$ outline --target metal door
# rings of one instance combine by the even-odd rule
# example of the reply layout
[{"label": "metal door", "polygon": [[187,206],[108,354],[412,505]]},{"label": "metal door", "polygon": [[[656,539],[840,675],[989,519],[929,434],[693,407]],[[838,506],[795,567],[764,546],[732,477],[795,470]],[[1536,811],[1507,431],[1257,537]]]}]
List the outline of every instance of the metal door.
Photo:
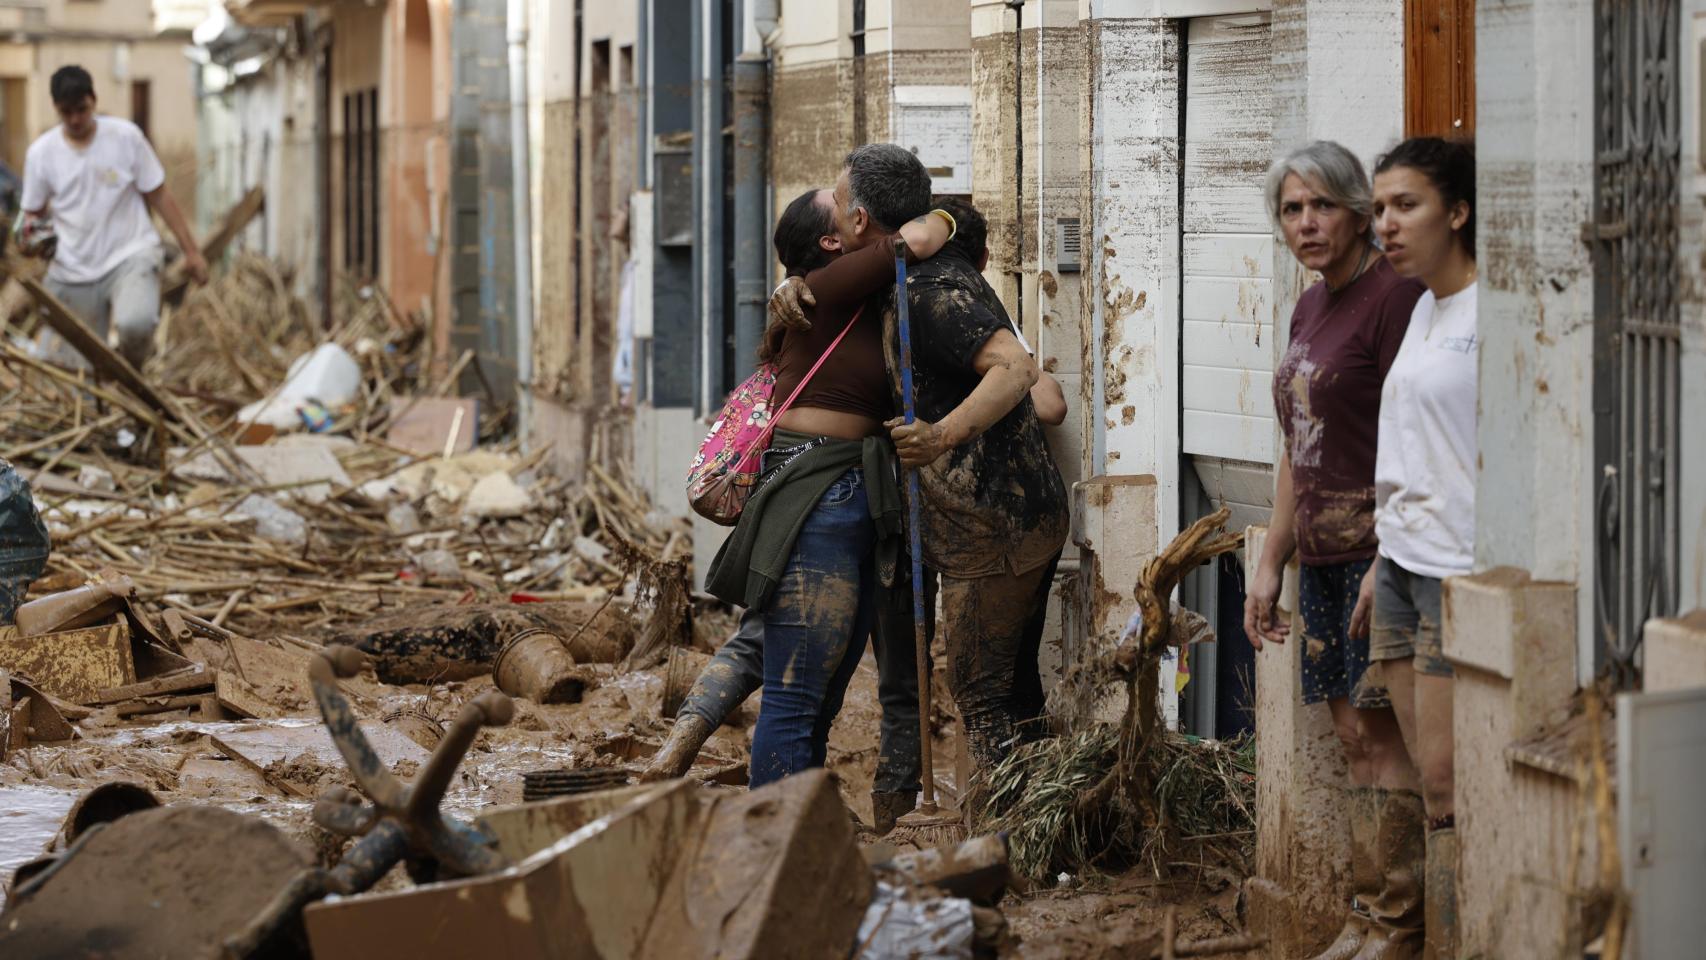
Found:
[{"label": "metal door", "polygon": [[1599,484],[1596,507],[1596,607],[1601,636],[1601,661],[1625,687],[1637,684],[1636,657],[1645,620],[1674,612],[1678,563],[1678,431],[1680,338],[1678,240],[1680,159],[1679,0],[1596,0],[1596,88],[1595,221],[1587,228],[1595,250],[1595,442]]}]

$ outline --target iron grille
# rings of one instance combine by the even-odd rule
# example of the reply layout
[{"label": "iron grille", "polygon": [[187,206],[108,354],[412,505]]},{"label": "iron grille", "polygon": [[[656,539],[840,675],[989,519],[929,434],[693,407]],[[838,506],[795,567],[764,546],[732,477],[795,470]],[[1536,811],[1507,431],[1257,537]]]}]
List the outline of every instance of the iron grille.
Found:
[{"label": "iron grille", "polygon": [[1680,161],[1679,0],[1596,0],[1596,97],[1595,222],[1588,226],[1595,257],[1595,444],[1600,483],[1596,506],[1596,605],[1601,637],[1601,662],[1625,688],[1639,684],[1636,661],[1644,621],[1674,612],[1678,545],[1678,435],[1680,330],[1678,241]]}]

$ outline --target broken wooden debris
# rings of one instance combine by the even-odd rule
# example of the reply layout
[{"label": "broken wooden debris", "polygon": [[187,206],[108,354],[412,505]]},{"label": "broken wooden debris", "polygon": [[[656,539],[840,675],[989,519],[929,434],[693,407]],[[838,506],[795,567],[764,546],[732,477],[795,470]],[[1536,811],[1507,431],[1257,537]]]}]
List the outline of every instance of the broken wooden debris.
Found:
[{"label": "broken wooden debris", "polygon": [[607,663],[619,660],[632,643],[633,629],[625,613],[610,607],[599,608],[583,603],[532,603],[524,604],[478,604],[432,607],[392,615],[338,632],[332,642],[354,646],[368,656],[380,680],[387,683],[428,683],[468,678],[489,673],[499,653],[515,637],[528,630],[542,630],[564,639],[568,655],[578,664]]},{"label": "broken wooden debris", "polygon": [[[312,951],[321,960],[368,958],[378,949],[428,960],[494,953],[525,960],[579,957],[728,958],[846,956],[871,896],[874,881],[862,861],[847,813],[828,775],[821,770],[802,773],[748,794],[709,796],[682,780],[487,812],[480,821],[515,865],[498,873],[392,893],[366,894],[313,904],[303,911]],[[616,800],[617,809],[580,817]]]},{"label": "broken wooden debris", "polygon": [[15,613],[15,622],[19,634],[26,637],[87,626],[107,620],[124,608],[126,598],[134,593],[134,584],[127,578],[109,569],[101,579],[94,580],[74,589],[39,597],[20,606]]},{"label": "broken wooden debris", "polygon": [[22,677],[0,670],[0,719],[0,760],[11,750],[21,749],[33,743],[52,743],[70,740],[76,736],[75,730],[49,696]]},{"label": "broken wooden debris", "polygon": [[15,627],[0,625],[0,667],[30,676],[42,690],[77,703],[93,703],[102,691],[135,683],[137,676],[129,629],[122,619],[108,624],[28,637],[18,636]]}]

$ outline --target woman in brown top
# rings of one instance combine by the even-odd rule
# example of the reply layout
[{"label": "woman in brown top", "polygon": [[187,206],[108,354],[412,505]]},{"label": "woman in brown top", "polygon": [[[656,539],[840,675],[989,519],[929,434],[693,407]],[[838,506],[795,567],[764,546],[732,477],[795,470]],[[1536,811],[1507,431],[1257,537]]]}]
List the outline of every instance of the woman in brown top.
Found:
[{"label": "woman in brown top", "polygon": [[1276,413],[1285,437],[1270,527],[1256,575],[1247,592],[1244,628],[1254,647],[1286,641],[1290,625],[1275,615],[1282,571],[1295,551],[1300,561],[1298,603],[1303,626],[1301,690],[1304,703],[1327,702],[1348,762],[1353,788],[1351,822],[1353,899],[1345,928],[1319,960],[1383,957],[1381,929],[1407,922],[1421,895],[1406,871],[1411,864],[1376,838],[1391,835],[1396,821],[1419,813],[1417,772],[1409,760],[1386,692],[1368,674],[1374,531],[1374,472],[1381,389],[1423,287],[1396,274],[1373,241],[1371,185],[1358,159],[1338,143],[1317,140],[1272,167],[1266,184],[1271,217],[1297,260],[1323,277],[1300,297],[1292,318],[1290,344],[1272,380]]},{"label": "woman in brown top", "polygon": [[[853,671],[874,617],[876,548],[895,543],[901,522],[890,448],[882,426],[891,408],[883,359],[879,310],[856,306],[814,312],[808,329],[791,329],[764,341],[779,372],[773,396],[786,400],[820,360],[824,361],[781,417],[764,458],[761,482],[714,563],[706,585],[716,596],[763,612],[763,699],[752,747],[750,783],[754,788],[824,763],[831,713]],[[843,176],[851,188],[848,212],[859,226],[853,237],[871,268],[892,271],[896,234],[904,223],[928,215],[931,179],[915,156],[898,146],[877,143],[850,153]],[[834,227],[835,202],[818,192],[797,198],[784,214],[776,236],[778,254],[789,263],[796,236],[782,225],[816,221],[808,235],[825,255],[836,252],[848,235]]]}]

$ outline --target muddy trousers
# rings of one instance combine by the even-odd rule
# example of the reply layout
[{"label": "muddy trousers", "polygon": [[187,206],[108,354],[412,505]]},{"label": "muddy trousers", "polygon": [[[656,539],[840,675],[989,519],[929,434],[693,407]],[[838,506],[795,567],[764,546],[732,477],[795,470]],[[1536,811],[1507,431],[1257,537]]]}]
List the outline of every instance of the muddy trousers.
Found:
[{"label": "muddy trousers", "polygon": [[[911,582],[907,566],[903,562],[894,586],[880,593],[878,631],[873,635],[879,672],[879,697],[883,714],[880,751],[874,787],[879,792],[915,792],[920,789],[918,705]],[[1025,724],[1024,733],[1038,733],[1046,702],[1039,667],[1040,648],[1046,624],[1046,596],[1060,558],[1057,553],[1043,569],[1039,598],[1027,620],[1017,653],[1012,686],[1012,713],[1016,722]],[[925,569],[926,642],[934,646],[938,576],[933,570]]]},{"label": "muddy trousers", "polygon": [[874,530],[861,469],[853,468],[832,484],[803,523],[784,573],[763,616],[763,696],[751,750],[750,787],[756,788],[824,763],[830,726],[869,635],[875,612]]},{"label": "muddy trousers", "polygon": [[[879,588],[877,627],[871,634],[878,665],[878,694],[881,707],[879,755],[874,782],[875,791],[916,793],[920,789],[916,684],[909,588],[901,597],[902,618],[894,620],[894,603],[887,588]],[[745,610],[735,633],[721,646],[705,669],[699,674],[676,716],[694,716],[704,721],[708,729],[715,729],[763,684],[764,619],[761,611]],[[839,713],[844,688],[829,690],[823,712],[832,717]],[[847,654],[856,663],[864,648],[858,643]],[[901,630],[898,641],[886,640],[887,632]],[[934,596],[933,580],[929,595]]]},{"label": "muddy trousers", "polygon": [[1041,689],[1037,671],[1037,651],[1027,643],[1027,631],[1039,609],[1046,606],[1052,563],[1021,574],[999,574],[969,579],[942,576],[940,585],[948,661],[948,683],[963,720],[971,757],[978,769],[993,767],[1005,756],[1027,722],[1041,713]]},{"label": "muddy trousers", "polygon": [[[105,342],[110,325],[116,328],[119,352],[139,370],[152,351],[152,339],[159,319],[162,252],[157,246],[129,256],[98,280],[74,284],[48,277],[44,285]],[[87,362],[54,334],[48,340],[49,356],[85,370]]]}]

